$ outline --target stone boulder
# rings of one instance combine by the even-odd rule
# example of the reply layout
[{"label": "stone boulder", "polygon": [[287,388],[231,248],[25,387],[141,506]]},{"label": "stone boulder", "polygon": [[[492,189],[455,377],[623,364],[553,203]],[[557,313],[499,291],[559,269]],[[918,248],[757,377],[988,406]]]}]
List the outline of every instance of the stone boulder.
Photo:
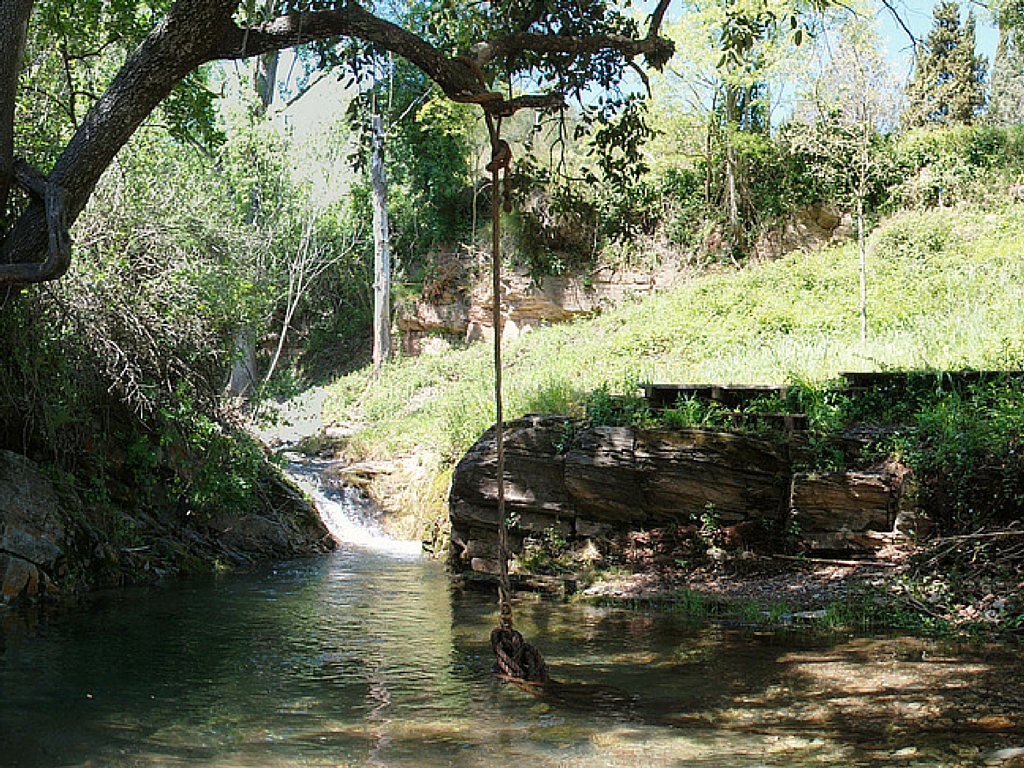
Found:
[{"label": "stone boulder", "polygon": [[779,519],[784,512],[787,466],[784,449],[744,435],[694,429],[676,430],[663,429],[639,432],[635,454],[644,481],[645,503],[649,517],[670,521],[687,520],[710,510],[724,524],[734,524],[753,519]]},{"label": "stone boulder", "polygon": [[[507,424],[504,437],[505,459],[505,500],[507,514],[516,519],[510,536],[513,549],[520,550],[524,534],[554,530],[565,536],[573,535],[574,508],[564,482],[564,456],[560,450],[561,442],[572,430],[573,420],[555,416],[528,416]],[[449,500],[453,547],[469,562],[477,560],[475,570],[490,571],[495,557],[498,521],[497,510],[497,465],[495,429],[485,433],[460,461],[454,473]]]},{"label": "stone boulder", "polygon": [[599,426],[580,431],[575,437],[564,458],[564,482],[567,493],[572,500],[577,516],[589,520],[620,524],[642,521],[646,514],[642,503],[643,489],[635,452],[636,434],[633,429],[625,427]]},{"label": "stone boulder", "polygon": [[64,550],[68,538],[64,520],[68,517],[67,505],[75,503],[60,496],[51,481],[37,465],[24,456],[0,449],[0,580],[2,584],[0,603],[11,604],[31,599],[55,590],[66,570]]},{"label": "stone boulder", "polygon": [[813,549],[830,550],[869,550],[877,547],[895,526],[896,510],[894,489],[889,479],[881,469],[873,471],[794,475],[791,485],[790,505],[801,539]]},{"label": "stone boulder", "polygon": [[[527,539],[547,532],[582,545],[599,540],[606,549],[640,531],[662,530],[670,538],[687,529],[692,533],[710,520],[727,540],[732,532],[797,530],[805,550],[870,551],[921,528],[922,521],[912,505],[906,468],[892,467],[816,475],[793,473],[791,456],[800,455],[792,441],[771,442],[743,434],[694,429],[645,429],[605,426],[590,427],[569,417],[532,415],[506,424],[506,508],[510,522],[510,549],[517,554]],[[498,528],[495,433],[491,428],[467,453],[454,470],[449,500],[453,566],[457,570],[494,571]]]},{"label": "stone boulder", "polygon": [[[668,524],[690,525],[710,511],[725,525],[769,519],[776,521],[786,512],[788,480],[784,450],[743,435],[697,430],[648,430],[608,426],[588,427],[568,417],[532,415],[506,424],[505,506],[511,520],[510,547],[519,552],[525,538],[549,531],[569,540],[598,538],[610,541],[621,532]],[[455,569],[490,570],[496,554],[497,498],[495,432],[491,428],[467,453],[454,470],[449,503],[452,532],[452,556]]]}]

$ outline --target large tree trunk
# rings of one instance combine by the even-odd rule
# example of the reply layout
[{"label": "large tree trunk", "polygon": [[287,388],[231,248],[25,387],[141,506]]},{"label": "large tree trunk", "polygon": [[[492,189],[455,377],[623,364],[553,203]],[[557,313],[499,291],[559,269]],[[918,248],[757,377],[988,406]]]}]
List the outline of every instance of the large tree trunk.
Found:
[{"label": "large tree trunk", "polygon": [[379,371],[380,365],[389,357],[391,345],[390,330],[390,245],[387,206],[387,185],[384,166],[384,135],[381,116],[373,115],[372,126],[371,177],[374,238],[374,308],[373,331],[373,363],[375,372]]},{"label": "large tree trunk", "polygon": [[0,0],[0,217],[7,208],[14,181],[14,122],[18,80],[28,29],[28,25],[34,0]]},{"label": "large tree trunk", "polygon": [[[89,112],[48,175],[49,184],[63,191],[63,216],[68,227],[79,217],[101,176],[118,152],[146,118],[186,75],[210,58],[212,51],[229,24],[239,0],[178,0],[166,16],[128,59],[108,88]],[[34,282],[59,277],[68,268],[66,263],[55,265],[38,260],[47,251],[50,234],[44,202],[36,200],[8,233],[0,249],[0,284],[12,282]]]}]

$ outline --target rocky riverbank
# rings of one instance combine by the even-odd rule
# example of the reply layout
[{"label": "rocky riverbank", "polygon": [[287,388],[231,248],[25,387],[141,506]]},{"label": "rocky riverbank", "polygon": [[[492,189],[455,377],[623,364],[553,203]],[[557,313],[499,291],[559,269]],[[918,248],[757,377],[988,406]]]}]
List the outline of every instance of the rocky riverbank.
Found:
[{"label": "rocky riverbank", "polygon": [[150,582],[182,573],[215,570],[329,551],[335,544],[310,502],[269,463],[260,474],[258,493],[262,502],[259,512],[233,509],[226,504],[211,514],[191,515],[174,508],[142,508],[83,500],[68,476],[57,476],[19,453],[0,451],[0,608],[95,587]]},{"label": "rocky riverbank", "polygon": [[[927,520],[913,507],[912,478],[902,466],[856,466],[848,471],[812,475],[792,470],[802,448],[798,442],[703,430],[594,427],[560,416],[531,416],[506,424],[506,508],[510,521],[510,548],[517,582],[524,588],[580,593],[585,599],[680,608],[706,614],[759,617],[803,616],[838,623],[874,624],[921,629],[1019,632],[1024,626],[1024,579],[1018,550],[1024,545],[1024,529],[1014,527],[967,536],[925,539]],[[452,566],[464,583],[488,582],[497,570],[497,513],[494,433],[490,431],[467,453],[455,470],[450,501]],[[862,444],[859,432],[850,443]]]},{"label": "rocky riverbank", "polygon": [[[868,554],[917,534],[924,522],[914,507],[909,472],[900,466],[878,465],[858,466],[842,472],[808,473],[796,469],[803,446],[792,433],[774,438],[710,430],[592,426],[566,416],[528,416],[508,423],[505,432],[505,504],[511,519],[511,553],[523,556],[539,540],[571,542],[611,565],[669,566],[705,553],[713,558],[729,549],[753,553],[812,552]],[[497,516],[496,449],[494,431],[490,429],[467,453],[454,470],[450,503],[454,566],[455,570],[495,571]]]}]

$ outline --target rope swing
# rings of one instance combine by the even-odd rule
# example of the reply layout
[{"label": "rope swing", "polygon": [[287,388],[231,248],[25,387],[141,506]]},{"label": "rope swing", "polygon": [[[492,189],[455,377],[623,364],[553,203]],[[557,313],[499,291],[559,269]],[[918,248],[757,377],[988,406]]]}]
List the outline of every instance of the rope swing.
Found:
[{"label": "rope swing", "polygon": [[483,105],[491,146],[491,162],[485,167],[491,172],[492,272],[494,347],[494,382],[496,423],[495,427],[498,533],[498,591],[499,625],[491,633],[490,642],[496,657],[496,667],[501,674],[513,680],[544,683],[548,681],[547,665],[538,649],[524,640],[522,634],[513,628],[511,592],[508,570],[509,553],[508,534],[508,523],[505,511],[505,467],[502,382],[502,334],[503,326],[501,306],[501,236],[500,223],[503,199],[505,213],[511,212],[511,199],[509,173],[512,157],[510,145],[500,137],[502,118],[500,114],[495,116]]}]

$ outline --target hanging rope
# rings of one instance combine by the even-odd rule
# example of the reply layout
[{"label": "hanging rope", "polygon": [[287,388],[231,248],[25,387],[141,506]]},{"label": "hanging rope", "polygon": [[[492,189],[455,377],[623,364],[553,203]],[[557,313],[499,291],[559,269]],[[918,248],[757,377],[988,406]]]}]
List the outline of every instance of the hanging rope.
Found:
[{"label": "hanging rope", "polygon": [[503,325],[501,301],[501,231],[500,226],[502,199],[506,213],[511,210],[511,199],[509,173],[512,156],[509,144],[500,137],[502,119],[500,115],[495,117],[485,108],[485,115],[491,143],[491,160],[486,169],[491,172],[492,264],[492,316],[494,332],[494,382],[496,423],[495,427],[498,531],[498,559],[499,577],[498,590],[499,626],[492,631],[490,639],[498,670],[509,678],[534,682],[546,682],[548,678],[547,666],[540,652],[513,627],[510,584],[508,570],[509,553],[507,516],[505,512],[504,473],[505,464],[502,380],[502,337]]}]

